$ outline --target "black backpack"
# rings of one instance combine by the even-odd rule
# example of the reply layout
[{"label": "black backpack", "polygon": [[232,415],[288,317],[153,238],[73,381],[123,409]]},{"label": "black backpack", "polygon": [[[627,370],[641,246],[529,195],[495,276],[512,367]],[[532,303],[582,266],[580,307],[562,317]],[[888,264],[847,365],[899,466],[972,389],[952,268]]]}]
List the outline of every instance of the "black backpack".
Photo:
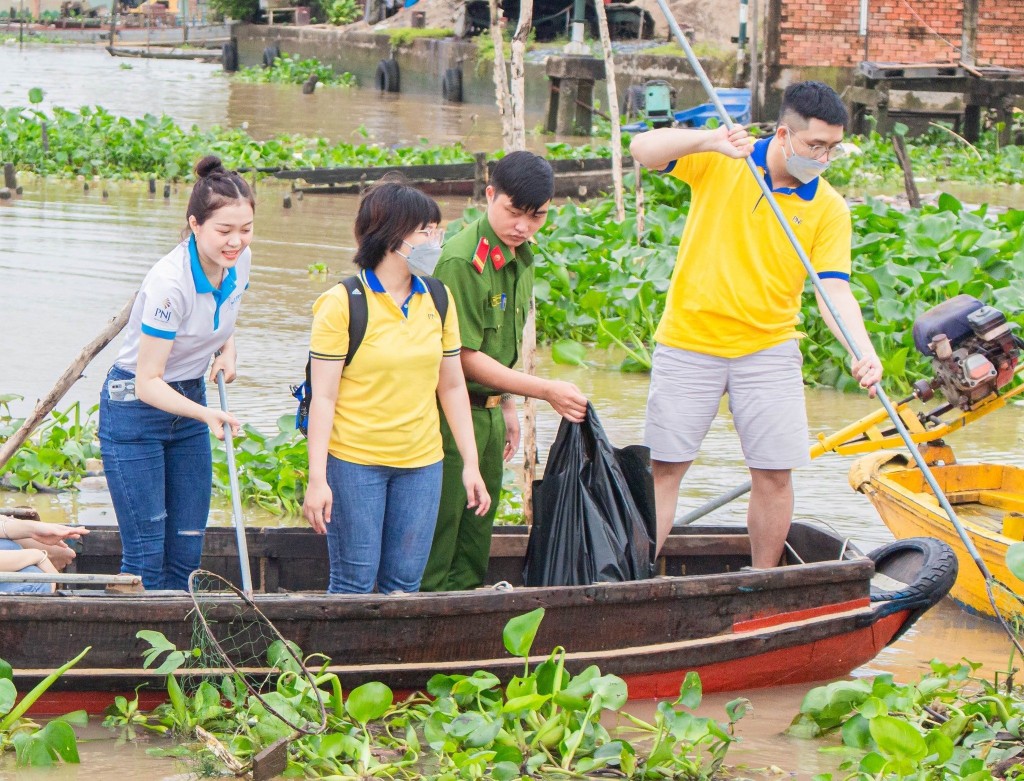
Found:
[{"label": "black backpack", "polygon": [[[366,332],[368,320],[368,309],[365,291],[359,275],[345,278],[340,284],[344,286],[348,292],[349,310],[349,320],[348,327],[349,345],[345,365],[350,366]],[[291,393],[298,402],[295,426],[305,437],[308,432],[308,415],[312,396],[311,373],[311,361],[307,359],[304,383],[291,386]],[[443,283],[434,277],[424,276],[420,277],[426,286],[441,320],[443,329],[449,304],[447,292]]]}]

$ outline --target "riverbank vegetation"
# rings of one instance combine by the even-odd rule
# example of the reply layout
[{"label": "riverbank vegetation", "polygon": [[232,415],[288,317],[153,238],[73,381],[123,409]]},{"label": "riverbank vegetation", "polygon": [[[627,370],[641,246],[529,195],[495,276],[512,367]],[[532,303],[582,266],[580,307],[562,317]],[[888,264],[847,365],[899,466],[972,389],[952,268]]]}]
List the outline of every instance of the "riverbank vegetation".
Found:
[{"label": "riverbank vegetation", "polygon": [[251,67],[240,70],[233,78],[248,83],[302,84],[315,75],[317,83],[332,86],[352,87],[356,85],[356,77],[349,72],[336,73],[333,67],[314,58],[303,59],[297,56],[282,54],[274,59],[270,67]]}]

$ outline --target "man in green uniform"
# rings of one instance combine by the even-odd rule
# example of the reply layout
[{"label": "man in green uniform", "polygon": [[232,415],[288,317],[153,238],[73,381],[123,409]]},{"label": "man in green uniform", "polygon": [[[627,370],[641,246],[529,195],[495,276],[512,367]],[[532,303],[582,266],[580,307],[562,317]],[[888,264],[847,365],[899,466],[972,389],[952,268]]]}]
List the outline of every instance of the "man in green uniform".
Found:
[{"label": "man in green uniform", "polygon": [[457,310],[462,341],[461,360],[469,392],[481,474],[493,499],[489,514],[479,517],[466,507],[467,499],[461,479],[463,464],[446,421],[441,419],[444,454],[442,495],[431,552],[420,587],[425,591],[474,589],[483,583],[488,564],[492,527],[502,483],[503,465],[518,449],[520,432],[514,395],[546,400],[562,416],[577,423],[585,417],[587,399],[573,383],[543,379],[512,369],[518,359],[523,329],[532,299],[534,269],[529,240],[544,223],[555,188],[551,167],[542,157],[523,151],[509,154],[496,164],[486,191],[488,205],[485,216],[466,226],[446,243],[434,274],[450,288]]}]

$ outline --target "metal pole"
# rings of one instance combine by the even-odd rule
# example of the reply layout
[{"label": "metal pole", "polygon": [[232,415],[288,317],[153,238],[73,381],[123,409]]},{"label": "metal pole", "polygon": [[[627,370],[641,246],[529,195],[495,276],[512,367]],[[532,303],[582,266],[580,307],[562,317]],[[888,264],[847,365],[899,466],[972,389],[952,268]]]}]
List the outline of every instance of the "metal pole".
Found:
[{"label": "metal pole", "polygon": [[[985,579],[988,589],[992,576],[973,542],[967,533],[917,447],[905,425],[893,407],[880,382],[872,386],[878,398],[933,493],[957,532],[967,551]],[[768,186],[753,160],[748,155],[746,164],[757,182],[767,202],[797,254],[822,302],[830,313],[855,359],[860,360],[862,354],[835,306]],[[665,0],[658,0],[658,4],[665,15],[671,30],[684,50],[689,61],[725,126],[731,129],[734,125],[693,51],[670,11]],[[1024,649],[1004,624],[1012,642],[1024,655]]]},{"label": "metal pole", "polygon": [[[751,104],[751,122],[757,122],[761,120],[760,103],[761,105],[759,78],[760,73],[759,68],[759,0],[749,0],[750,12],[750,82]],[[692,49],[687,48],[688,56],[692,53]],[[716,108],[721,108],[719,103],[716,99]]]},{"label": "metal pole", "polygon": [[[253,595],[252,582],[244,523],[241,507],[239,486],[233,444],[233,438],[230,424],[224,423],[224,439],[230,483],[233,515],[240,565],[242,584],[242,590],[245,596],[251,599]],[[223,370],[217,373],[217,382],[221,408],[224,412],[228,412],[228,405]]]}]

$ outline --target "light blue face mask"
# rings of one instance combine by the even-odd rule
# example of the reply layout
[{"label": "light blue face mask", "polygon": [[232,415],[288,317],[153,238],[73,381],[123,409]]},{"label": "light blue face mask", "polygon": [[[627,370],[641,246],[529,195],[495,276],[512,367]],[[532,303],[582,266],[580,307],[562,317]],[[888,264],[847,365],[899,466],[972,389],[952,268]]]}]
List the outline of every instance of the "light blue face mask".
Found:
[{"label": "light blue face mask", "polygon": [[822,174],[829,166],[829,162],[821,162],[816,159],[804,157],[796,154],[793,147],[791,134],[787,133],[790,155],[786,158],[784,147],[785,166],[788,173],[802,183],[807,184]]},{"label": "light blue face mask", "polygon": [[411,249],[408,255],[399,252],[406,260],[412,272],[416,274],[429,276],[433,274],[440,257],[442,250],[441,246],[436,246],[425,244],[414,246],[410,244]]}]

